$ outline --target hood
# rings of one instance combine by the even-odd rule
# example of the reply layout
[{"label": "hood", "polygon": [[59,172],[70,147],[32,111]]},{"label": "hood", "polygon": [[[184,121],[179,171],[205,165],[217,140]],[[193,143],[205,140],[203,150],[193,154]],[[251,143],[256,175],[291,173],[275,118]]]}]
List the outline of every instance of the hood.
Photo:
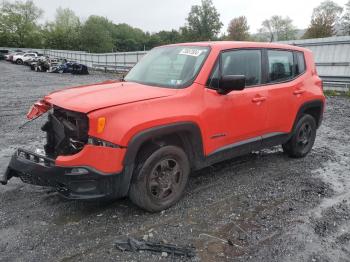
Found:
[{"label": "hood", "polygon": [[69,88],[54,92],[44,97],[44,100],[49,103],[69,110],[86,113],[99,109],[141,101],[154,99],[174,95],[177,91],[176,89],[164,88],[149,86],[131,82],[107,81],[102,83]]}]

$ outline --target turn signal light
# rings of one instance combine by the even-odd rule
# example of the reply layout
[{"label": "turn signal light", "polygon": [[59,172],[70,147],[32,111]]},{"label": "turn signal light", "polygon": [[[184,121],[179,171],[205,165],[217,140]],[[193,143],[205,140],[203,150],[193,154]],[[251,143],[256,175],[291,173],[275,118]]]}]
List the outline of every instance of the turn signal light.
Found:
[{"label": "turn signal light", "polygon": [[106,122],[106,118],[104,117],[100,117],[98,118],[97,129],[97,133],[102,133],[104,130]]}]

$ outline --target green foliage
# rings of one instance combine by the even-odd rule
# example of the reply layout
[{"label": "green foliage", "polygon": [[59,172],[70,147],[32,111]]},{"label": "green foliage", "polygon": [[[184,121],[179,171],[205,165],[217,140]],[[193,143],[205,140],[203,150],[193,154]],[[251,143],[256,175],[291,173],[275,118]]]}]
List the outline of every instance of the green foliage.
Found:
[{"label": "green foliage", "polygon": [[81,34],[82,48],[90,52],[95,52],[99,53],[106,52],[112,52],[114,47],[114,42],[112,37],[114,28],[114,24],[106,18],[99,16],[90,16],[82,27],[81,30]]},{"label": "green foliage", "polygon": [[7,2],[3,2],[0,9],[0,45],[5,46],[15,46],[20,47],[33,46],[33,47],[42,45],[37,40],[40,33],[40,28],[36,23],[42,14],[42,10],[38,8],[34,5],[33,1],[29,1],[23,2],[17,1],[13,3]]},{"label": "green foliage", "polygon": [[[163,31],[152,33],[147,32],[124,23],[116,24],[104,17],[91,15],[85,22],[81,22],[74,12],[69,9],[58,8],[54,20],[43,25],[39,25],[38,21],[42,14],[42,10],[35,6],[32,0],[4,2],[0,3],[0,46],[24,47],[78,50],[93,52],[122,52],[129,51],[148,50],[156,46],[183,42],[196,41],[225,40],[278,41],[295,39],[297,31],[289,17],[273,16],[263,22],[258,34],[250,35],[247,19],[243,16],[232,19],[227,29],[227,35],[219,35],[223,25],[220,19],[220,15],[211,0],[202,0],[201,4],[192,6],[184,25],[177,30]],[[330,0],[325,0],[314,10],[310,25],[304,37],[327,37],[335,34],[335,27],[340,28],[344,34],[350,35],[350,0],[346,5],[346,11],[340,21],[342,8]]]},{"label": "green foliage", "polygon": [[160,43],[162,45],[177,43],[185,41],[179,31],[173,30],[169,31],[165,31],[163,30],[151,36],[158,38],[158,43]]},{"label": "green foliage", "polygon": [[283,18],[282,16],[275,15],[268,19],[264,20],[262,23],[262,27],[259,31],[259,32],[263,37],[265,41],[278,41],[291,40],[296,38],[296,32],[297,32],[296,28],[293,24],[293,21],[288,17]]},{"label": "green foliage", "polygon": [[[20,1],[13,4],[6,3],[1,7],[0,20],[0,46],[29,47],[38,48],[42,47],[55,49],[82,50],[93,52],[132,51],[147,49],[147,50],[159,45],[168,44],[181,41],[183,39],[179,32],[175,30],[169,31],[163,31],[153,34],[146,33],[139,29],[126,24],[114,24],[106,18],[97,16],[90,16],[83,25],[72,10],[59,8],[56,11],[55,20],[46,24],[41,28],[36,23],[37,18],[41,15],[41,11],[35,7],[32,2],[21,3]],[[31,18],[29,25],[22,26],[22,22],[27,14],[22,12],[18,14],[14,12],[24,8],[31,14],[40,11],[35,17]]]},{"label": "green foliage", "polygon": [[322,2],[319,6],[314,9],[310,25],[302,38],[317,38],[328,37],[332,36],[336,34],[335,25],[339,22],[339,18],[342,12],[343,8],[334,2],[329,0],[325,0],[327,1]]},{"label": "green foliage", "polygon": [[119,25],[114,25],[112,31],[112,37],[114,40],[115,50],[122,51],[128,51],[143,50],[147,40],[146,38],[147,38],[146,34],[140,29],[131,27],[130,25],[126,24],[117,24]]},{"label": "green foliage", "polygon": [[206,41],[213,40],[217,39],[219,33],[223,25],[223,24],[220,20],[220,15],[215,7],[212,2],[212,0],[202,0],[201,5],[193,5],[187,19],[188,24],[183,28],[182,27],[182,32],[185,38],[186,39],[196,41]]},{"label": "green foliage", "polygon": [[230,40],[240,41],[249,40],[250,38],[249,30],[249,26],[247,20],[248,19],[244,16],[240,16],[231,20],[228,27],[228,34],[227,39]]},{"label": "green foliage", "polygon": [[328,90],[324,90],[324,94],[327,96],[341,96],[350,97],[350,89],[349,91],[345,91],[344,93],[344,91]]},{"label": "green foliage", "polygon": [[75,14],[72,10],[59,8],[56,11],[55,21],[51,23],[47,23],[43,29],[43,33],[45,46],[56,49],[76,50],[80,49],[80,34],[81,26],[79,18]]},{"label": "green foliage", "polygon": [[346,3],[345,8],[345,12],[342,18],[341,25],[342,33],[346,35],[350,35],[350,0]]}]

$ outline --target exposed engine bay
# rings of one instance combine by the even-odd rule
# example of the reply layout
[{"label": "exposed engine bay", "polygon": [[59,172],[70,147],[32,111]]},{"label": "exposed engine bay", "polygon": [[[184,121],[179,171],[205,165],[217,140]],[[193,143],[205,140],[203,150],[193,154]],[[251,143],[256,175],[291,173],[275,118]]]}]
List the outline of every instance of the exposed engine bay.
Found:
[{"label": "exposed engine bay", "polygon": [[88,127],[89,123],[88,118],[85,114],[71,111],[57,107],[53,107],[53,111],[51,109],[48,115],[48,120],[41,129],[47,133],[47,142],[44,148],[45,152],[48,157],[55,158],[59,155],[72,155],[77,153],[82,150],[84,146],[88,141]]}]

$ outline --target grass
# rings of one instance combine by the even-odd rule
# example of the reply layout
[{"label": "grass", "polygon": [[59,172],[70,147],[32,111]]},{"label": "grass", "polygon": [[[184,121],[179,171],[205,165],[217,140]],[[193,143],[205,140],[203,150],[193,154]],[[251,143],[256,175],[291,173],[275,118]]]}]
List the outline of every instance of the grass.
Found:
[{"label": "grass", "polygon": [[324,90],[324,94],[327,96],[343,96],[350,97],[350,90],[346,92],[342,92],[333,90]]}]

